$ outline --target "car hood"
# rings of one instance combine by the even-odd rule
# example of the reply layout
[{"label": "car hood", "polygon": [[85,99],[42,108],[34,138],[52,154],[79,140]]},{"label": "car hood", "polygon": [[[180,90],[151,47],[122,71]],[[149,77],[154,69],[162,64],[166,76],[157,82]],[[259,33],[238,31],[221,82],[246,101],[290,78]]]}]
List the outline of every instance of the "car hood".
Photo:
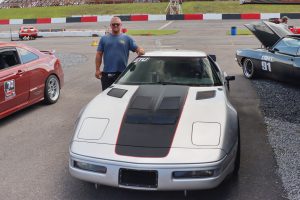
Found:
[{"label": "car hood", "polygon": [[[223,87],[193,87],[169,85],[148,85],[136,86],[114,85],[114,87],[106,90],[93,99],[87,106],[82,113],[78,121],[73,142],[79,150],[78,144],[87,145],[88,143],[99,144],[99,151],[103,152],[103,145],[115,150],[111,153],[123,156],[142,157],[163,157],[167,156],[171,148],[178,149],[222,149],[225,129],[229,129],[225,122],[228,120],[228,109],[227,99],[224,92]],[[81,154],[74,149],[74,153]],[[233,128],[230,132],[235,132]],[[108,156],[103,154],[101,157]]]},{"label": "car hood", "polygon": [[286,36],[289,35],[293,34],[287,27],[282,24],[277,24],[265,21],[260,21],[262,22],[257,22],[249,24],[245,24],[245,25],[257,38],[266,48],[270,48],[276,44],[278,42],[277,41]]}]

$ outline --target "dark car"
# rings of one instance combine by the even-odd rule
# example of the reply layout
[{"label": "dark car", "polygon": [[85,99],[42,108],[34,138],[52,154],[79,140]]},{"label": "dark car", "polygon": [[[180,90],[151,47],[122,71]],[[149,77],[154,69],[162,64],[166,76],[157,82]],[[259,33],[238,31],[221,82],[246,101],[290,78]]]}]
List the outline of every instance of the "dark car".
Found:
[{"label": "dark car", "polygon": [[236,59],[238,63],[243,69],[243,73],[246,78],[251,79],[259,76],[287,82],[300,83],[300,35],[293,34],[287,27],[281,24],[275,24],[270,22],[263,21],[244,25],[257,37],[257,39],[261,42],[263,46],[262,48],[254,49],[245,49],[237,50],[236,55]]},{"label": "dark car", "polygon": [[6,116],[26,107],[43,100],[48,104],[52,104],[56,102],[60,95],[60,90],[64,82],[64,74],[59,59],[54,56],[53,52],[45,51],[40,51],[25,45],[10,43],[4,43],[0,42],[0,119],[6,117]]}]

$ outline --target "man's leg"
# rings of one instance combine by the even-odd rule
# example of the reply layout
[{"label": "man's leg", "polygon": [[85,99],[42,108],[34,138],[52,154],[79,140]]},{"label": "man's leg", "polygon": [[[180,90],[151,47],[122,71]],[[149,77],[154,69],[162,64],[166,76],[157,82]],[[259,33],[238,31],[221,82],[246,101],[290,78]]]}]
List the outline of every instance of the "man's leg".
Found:
[{"label": "man's leg", "polygon": [[107,74],[103,74],[101,80],[102,87],[102,91],[103,91],[113,84],[117,78],[118,78],[119,74],[117,74],[113,76],[108,76]]},{"label": "man's leg", "polygon": [[102,75],[101,80],[102,87],[102,91],[103,91],[108,88],[111,84],[110,82],[112,82],[108,79],[110,78],[106,76],[108,75]]}]

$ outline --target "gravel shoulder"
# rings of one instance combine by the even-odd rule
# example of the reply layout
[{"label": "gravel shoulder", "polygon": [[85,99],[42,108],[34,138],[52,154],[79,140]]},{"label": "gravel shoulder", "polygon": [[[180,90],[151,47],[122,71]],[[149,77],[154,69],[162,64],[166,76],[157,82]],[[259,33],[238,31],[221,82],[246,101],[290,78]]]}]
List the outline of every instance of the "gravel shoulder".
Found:
[{"label": "gravel shoulder", "polygon": [[268,80],[254,80],[252,82],[261,100],[260,106],[264,116],[264,120],[267,127],[268,135],[268,139],[273,149],[278,166],[278,173],[282,180],[282,182],[287,194],[287,198],[291,200],[299,200],[300,198],[300,145],[300,106],[299,102],[300,96],[300,87],[295,86]]}]

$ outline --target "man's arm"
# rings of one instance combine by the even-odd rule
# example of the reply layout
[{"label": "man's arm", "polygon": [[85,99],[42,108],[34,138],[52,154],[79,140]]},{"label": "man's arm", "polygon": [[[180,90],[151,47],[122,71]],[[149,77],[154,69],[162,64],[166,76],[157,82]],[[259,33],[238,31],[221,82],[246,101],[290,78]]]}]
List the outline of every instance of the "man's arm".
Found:
[{"label": "man's arm", "polygon": [[100,67],[102,63],[103,52],[101,51],[97,51],[95,60],[96,68],[95,77],[98,79],[102,78],[101,77],[102,71],[100,71]]}]

